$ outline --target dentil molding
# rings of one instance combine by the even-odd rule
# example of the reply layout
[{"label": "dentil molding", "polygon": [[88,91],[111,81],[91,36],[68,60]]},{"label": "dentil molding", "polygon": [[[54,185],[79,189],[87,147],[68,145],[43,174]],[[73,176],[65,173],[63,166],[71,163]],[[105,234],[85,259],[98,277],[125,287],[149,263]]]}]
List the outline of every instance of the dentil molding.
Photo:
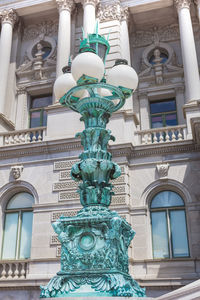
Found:
[{"label": "dentil molding", "polygon": [[62,10],[68,10],[70,13],[74,7],[74,1],[72,0],[56,0],[56,2],[60,13]]},{"label": "dentil molding", "polygon": [[178,11],[183,8],[188,8],[189,9],[190,8],[191,0],[174,0],[174,3]]},{"label": "dentil molding", "polygon": [[2,24],[4,23],[8,23],[12,25],[13,27],[14,25],[18,20],[18,17],[15,11],[16,10],[10,9],[6,10],[4,10],[0,11],[0,19]]}]

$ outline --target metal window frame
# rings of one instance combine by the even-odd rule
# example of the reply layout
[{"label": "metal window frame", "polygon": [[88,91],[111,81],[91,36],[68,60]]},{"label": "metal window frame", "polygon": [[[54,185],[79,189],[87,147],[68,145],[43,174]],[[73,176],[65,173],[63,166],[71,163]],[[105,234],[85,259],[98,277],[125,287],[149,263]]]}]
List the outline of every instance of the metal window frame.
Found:
[{"label": "metal window frame", "polygon": [[[188,235],[188,231],[187,220],[186,215],[185,206],[174,206],[170,207],[166,207],[154,208],[150,208],[151,222],[151,230],[152,244],[152,248],[153,258],[156,259],[160,259],[154,257],[153,238],[152,218],[152,212],[165,212],[167,225],[168,239],[169,257],[165,258],[159,258],[162,259],[170,259],[185,258],[189,258],[190,256],[190,251]],[[170,217],[170,213],[169,212],[173,210],[173,211],[177,211],[179,210],[184,211],[185,216],[186,232],[187,241],[188,249],[188,256],[183,256],[175,257],[173,254],[173,249],[172,234]]]},{"label": "metal window frame", "polygon": [[21,208],[17,209],[6,209],[4,212],[4,219],[3,234],[2,239],[1,254],[0,258],[2,261],[4,241],[5,235],[5,230],[6,214],[17,213],[18,213],[17,231],[16,238],[16,243],[15,256],[14,258],[6,259],[7,260],[19,260],[23,259],[19,257],[21,244],[21,238],[22,222],[22,218],[23,212],[33,212],[33,209],[29,208]]}]

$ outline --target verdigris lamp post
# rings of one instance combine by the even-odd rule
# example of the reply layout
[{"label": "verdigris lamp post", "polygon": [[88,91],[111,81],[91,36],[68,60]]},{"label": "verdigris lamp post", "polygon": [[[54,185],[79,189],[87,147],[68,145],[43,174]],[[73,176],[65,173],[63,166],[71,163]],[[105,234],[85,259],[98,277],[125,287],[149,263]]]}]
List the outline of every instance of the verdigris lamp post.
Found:
[{"label": "verdigris lamp post", "polygon": [[145,297],[145,292],[129,274],[128,263],[128,247],[135,233],[129,224],[114,211],[109,210],[112,194],[112,184],[108,181],[115,179],[121,175],[120,167],[112,161],[112,156],[107,150],[108,141],[115,140],[106,126],[112,113],[120,109],[128,98],[137,87],[138,79],[136,72],[129,66],[125,60],[120,59],[116,61],[115,66],[110,70],[105,83],[104,74],[104,63],[105,57],[109,50],[109,44],[104,38],[98,35],[89,35],[88,39],[81,42],[80,54],[73,60],[70,74],[70,68],[64,69],[65,73],[56,80],[54,90],[57,98],[60,98],[60,103],[81,114],[81,120],[85,125],[83,132],[76,134],[81,137],[81,142],[84,148],[84,152],[80,154],[80,161],[72,166],[71,178],[80,182],[79,187],[80,201],[83,207],[75,217],[66,217],[62,216],[52,225],[61,243],[61,271],[51,279],[47,286],[41,286],[41,298],[55,297],[104,296],[130,296]]}]

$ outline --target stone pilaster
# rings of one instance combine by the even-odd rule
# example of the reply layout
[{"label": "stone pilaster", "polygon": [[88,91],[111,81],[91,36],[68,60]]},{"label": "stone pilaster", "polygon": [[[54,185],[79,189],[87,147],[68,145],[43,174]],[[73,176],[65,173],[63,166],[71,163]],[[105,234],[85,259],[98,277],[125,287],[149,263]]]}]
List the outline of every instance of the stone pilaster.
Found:
[{"label": "stone pilaster", "polygon": [[181,41],[182,59],[183,59],[184,73],[186,92],[186,98],[187,102],[196,100],[200,100],[200,82],[197,57],[196,51],[193,31],[190,12],[190,8],[191,0],[174,0],[174,3],[177,9],[179,21],[180,37]]},{"label": "stone pilaster", "polygon": [[59,23],[58,36],[57,57],[57,64],[56,75],[57,77],[61,75],[62,73],[62,68],[68,64],[69,57],[70,55],[71,35],[71,12],[74,7],[74,1],[72,0],[56,0],[59,12]]},{"label": "stone pilaster", "polygon": [[146,130],[150,128],[150,119],[149,102],[147,93],[143,92],[139,92],[139,96],[140,110],[140,116],[141,130]]},{"label": "stone pilaster", "polygon": [[16,12],[12,9],[7,9],[9,10],[4,10],[0,11],[1,30],[0,43],[0,96],[0,113],[4,113],[4,107],[6,99],[6,92],[8,79],[8,75],[10,62],[11,50],[12,46],[13,28],[18,19]]},{"label": "stone pilaster", "polygon": [[28,112],[27,95],[27,90],[25,86],[19,86],[17,89],[16,93],[17,95],[17,107],[16,116],[15,129],[18,130],[28,128]]},{"label": "stone pilaster", "polygon": [[200,0],[195,0],[194,3],[196,4],[197,8],[197,16],[198,14],[199,24],[200,22]]}]

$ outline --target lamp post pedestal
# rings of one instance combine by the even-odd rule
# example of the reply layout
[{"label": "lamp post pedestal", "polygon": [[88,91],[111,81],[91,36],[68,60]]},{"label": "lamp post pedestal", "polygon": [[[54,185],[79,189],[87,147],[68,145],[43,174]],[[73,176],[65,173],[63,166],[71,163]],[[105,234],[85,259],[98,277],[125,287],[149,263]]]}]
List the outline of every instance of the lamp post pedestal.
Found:
[{"label": "lamp post pedestal", "polygon": [[[60,103],[81,114],[80,120],[84,122],[85,129],[75,135],[80,136],[84,151],[79,155],[80,161],[72,166],[71,175],[73,180],[80,182],[79,187],[80,201],[83,207],[75,217],[66,217],[62,216],[52,225],[61,244],[61,270],[50,281],[46,286],[41,286],[41,298],[80,297],[118,297],[145,296],[145,292],[129,274],[128,263],[128,248],[135,233],[129,224],[114,211],[108,210],[113,195],[112,184],[108,181],[118,178],[121,174],[121,169],[112,159],[112,155],[107,150],[109,140],[115,140],[106,126],[112,113],[118,110],[124,105],[126,98],[129,98],[133,91],[137,87],[138,79],[137,75],[131,67],[127,66],[127,62],[121,59],[117,60],[108,77],[109,85],[102,78],[104,74],[104,65],[102,59],[94,53],[95,49],[84,46],[78,56],[73,60],[71,68],[72,74],[66,69],[69,73],[57,79],[54,88],[60,94],[66,86],[68,92],[60,98]],[[97,46],[99,42],[99,35],[96,35]],[[78,85],[73,84],[73,77]]]},{"label": "lamp post pedestal", "polygon": [[127,253],[129,244],[135,234],[130,225],[114,211],[110,211],[108,208],[100,206],[92,206],[83,208],[75,217],[62,217],[53,224],[54,229],[61,243],[61,271],[54,277],[51,280],[46,287],[43,287],[41,295],[46,298],[51,295],[55,297],[72,297],[95,296],[93,297],[103,296],[107,297],[116,296],[123,296],[127,297],[144,295],[144,290],[140,288],[136,281],[132,279],[128,272],[128,257]]}]

